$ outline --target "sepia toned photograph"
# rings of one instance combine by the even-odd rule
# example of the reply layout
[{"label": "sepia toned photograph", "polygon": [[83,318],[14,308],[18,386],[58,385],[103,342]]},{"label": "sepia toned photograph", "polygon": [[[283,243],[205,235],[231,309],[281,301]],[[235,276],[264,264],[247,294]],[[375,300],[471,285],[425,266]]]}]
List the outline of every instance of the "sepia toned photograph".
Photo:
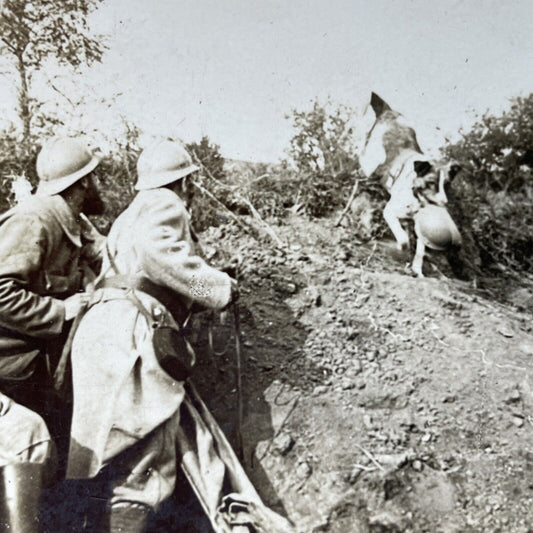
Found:
[{"label": "sepia toned photograph", "polygon": [[0,0],[0,533],[533,533],[533,5],[525,0],[154,0]]}]

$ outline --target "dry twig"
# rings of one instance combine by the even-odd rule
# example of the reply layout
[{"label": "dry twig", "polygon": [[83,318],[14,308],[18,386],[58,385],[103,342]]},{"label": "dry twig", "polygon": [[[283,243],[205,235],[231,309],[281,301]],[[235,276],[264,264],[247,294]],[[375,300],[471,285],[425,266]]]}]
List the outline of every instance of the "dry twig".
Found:
[{"label": "dry twig", "polygon": [[277,235],[273,229],[260,215],[253,205],[248,199],[241,195],[239,197],[241,201],[243,201],[247,206],[252,214],[258,221],[263,227],[265,231],[271,238],[273,240],[281,247],[285,247],[285,245]]},{"label": "dry twig", "polygon": [[340,223],[350,208],[351,205],[356,195],[359,184],[360,179],[356,179],[349,199],[346,206],[340,215],[335,223],[335,227],[339,227]]},{"label": "dry twig", "polygon": [[354,445],[361,450],[372,462],[380,471],[385,472],[385,469],[370,452],[358,444]]},{"label": "dry twig", "polygon": [[223,203],[219,200],[207,189],[195,181],[192,181],[193,185],[196,187],[209,198],[218,206],[222,208],[229,216],[233,220],[245,231],[250,234],[254,235],[252,228],[246,224],[238,217]]},{"label": "dry twig", "polygon": [[[254,233],[258,229],[250,225],[246,224],[229,209],[224,203],[217,199],[213,193],[198,183],[193,181],[194,185],[220,207],[243,229],[255,237]],[[266,223],[257,210],[248,199],[240,194],[239,199],[244,202],[249,209],[253,216],[261,225],[270,238],[280,247],[284,247],[284,244],[274,231],[271,226]],[[226,184],[215,178],[208,168],[201,162],[197,155],[193,153],[193,157],[198,166],[201,168],[205,175],[220,186],[234,193],[240,186],[231,186]],[[265,178],[269,174],[265,174],[256,179]]]}]

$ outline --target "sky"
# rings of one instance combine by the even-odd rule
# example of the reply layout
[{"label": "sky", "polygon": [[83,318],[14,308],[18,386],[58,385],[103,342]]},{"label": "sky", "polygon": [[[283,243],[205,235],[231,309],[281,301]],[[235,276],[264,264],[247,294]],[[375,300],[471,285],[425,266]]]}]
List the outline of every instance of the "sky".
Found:
[{"label": "sky", "polygon": [[316,98],[346,104],[361,112],[374,90],[415,126],[422,148],[433,152],[447,137],[456,138],[460,126],[469,127],[477,113],[502,111],[512,97],[533,92],[533,4],[528,0],[498,0],[234,0],[106,0],[90,22],[95,30],[109,35],[107,51],[102,64],[92,67],[86,76],[101,96],[119,94],[113,112],[125,115],[149,133],[177,136],[189,142],[206,135],[220,146],[224,156],[244,160],[275,161],[282,157],[292,135],[291,124],[285,117],[293,109],[308,109]]}]

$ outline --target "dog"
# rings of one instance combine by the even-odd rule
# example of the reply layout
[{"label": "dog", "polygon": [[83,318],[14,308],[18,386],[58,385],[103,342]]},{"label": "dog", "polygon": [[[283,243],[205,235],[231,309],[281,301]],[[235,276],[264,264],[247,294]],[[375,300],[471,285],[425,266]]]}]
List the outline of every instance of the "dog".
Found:
[{"label": "dog", "polygon": [[400,222],[412,218],[417,239],[415,256],[411,267],[416,276],[423,277],[422,268],[426,247],[437,250],[444,250],[453,246],[461,246],[461,236],[446,208],[447,200],[444,184],[458,173],[458,168],[456,164],[438,165],[425,156],[419,146],[414,129],[409,126],[401,114],[393,110],[378,94],[372,93],[369,105],[375,114],[375,121],[366,136],[364,146],[359,156],[361,170],[367,178],[379,176],[382,185],[390,195],[390,199],[384,208],[383,215],[396,240],[398,250],[407,250],[409,246],[409,235]]}]

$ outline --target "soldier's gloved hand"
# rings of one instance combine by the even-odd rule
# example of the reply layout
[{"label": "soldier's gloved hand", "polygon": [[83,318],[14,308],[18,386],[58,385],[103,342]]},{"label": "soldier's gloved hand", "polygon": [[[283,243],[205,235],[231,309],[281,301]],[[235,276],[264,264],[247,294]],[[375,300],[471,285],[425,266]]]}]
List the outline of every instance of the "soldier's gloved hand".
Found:
[{"label": "soldier's gloved hand", "polygon": [[12,401],[9,397],[0,392],[0,416],[4,416],[9,410],[10,406],[11,408]]},{"label": "soldier's gloved hand", "polygon": [[239,297],[239,292],[238,283],[235,279],[231,278],[230,277],[231,282],[230,291],[230,297],[228,303],[221,310],[223,314],[229,309],[232,304],[238,301]]},{"label": "soldier's gloved hand", "polygon": [[231,282],[231,290],[230,301],[228,305],[236,302],[239,298],[239,289],[238,282],[234,279],[232,277]]},{"label": "soldier's gloved hand", "polygon": [[77,293],[69,297],[64,300],[65,310],[65,321],[73,320],[77,316],[81,309],[88,305],[89,299],[89,293]]}]

